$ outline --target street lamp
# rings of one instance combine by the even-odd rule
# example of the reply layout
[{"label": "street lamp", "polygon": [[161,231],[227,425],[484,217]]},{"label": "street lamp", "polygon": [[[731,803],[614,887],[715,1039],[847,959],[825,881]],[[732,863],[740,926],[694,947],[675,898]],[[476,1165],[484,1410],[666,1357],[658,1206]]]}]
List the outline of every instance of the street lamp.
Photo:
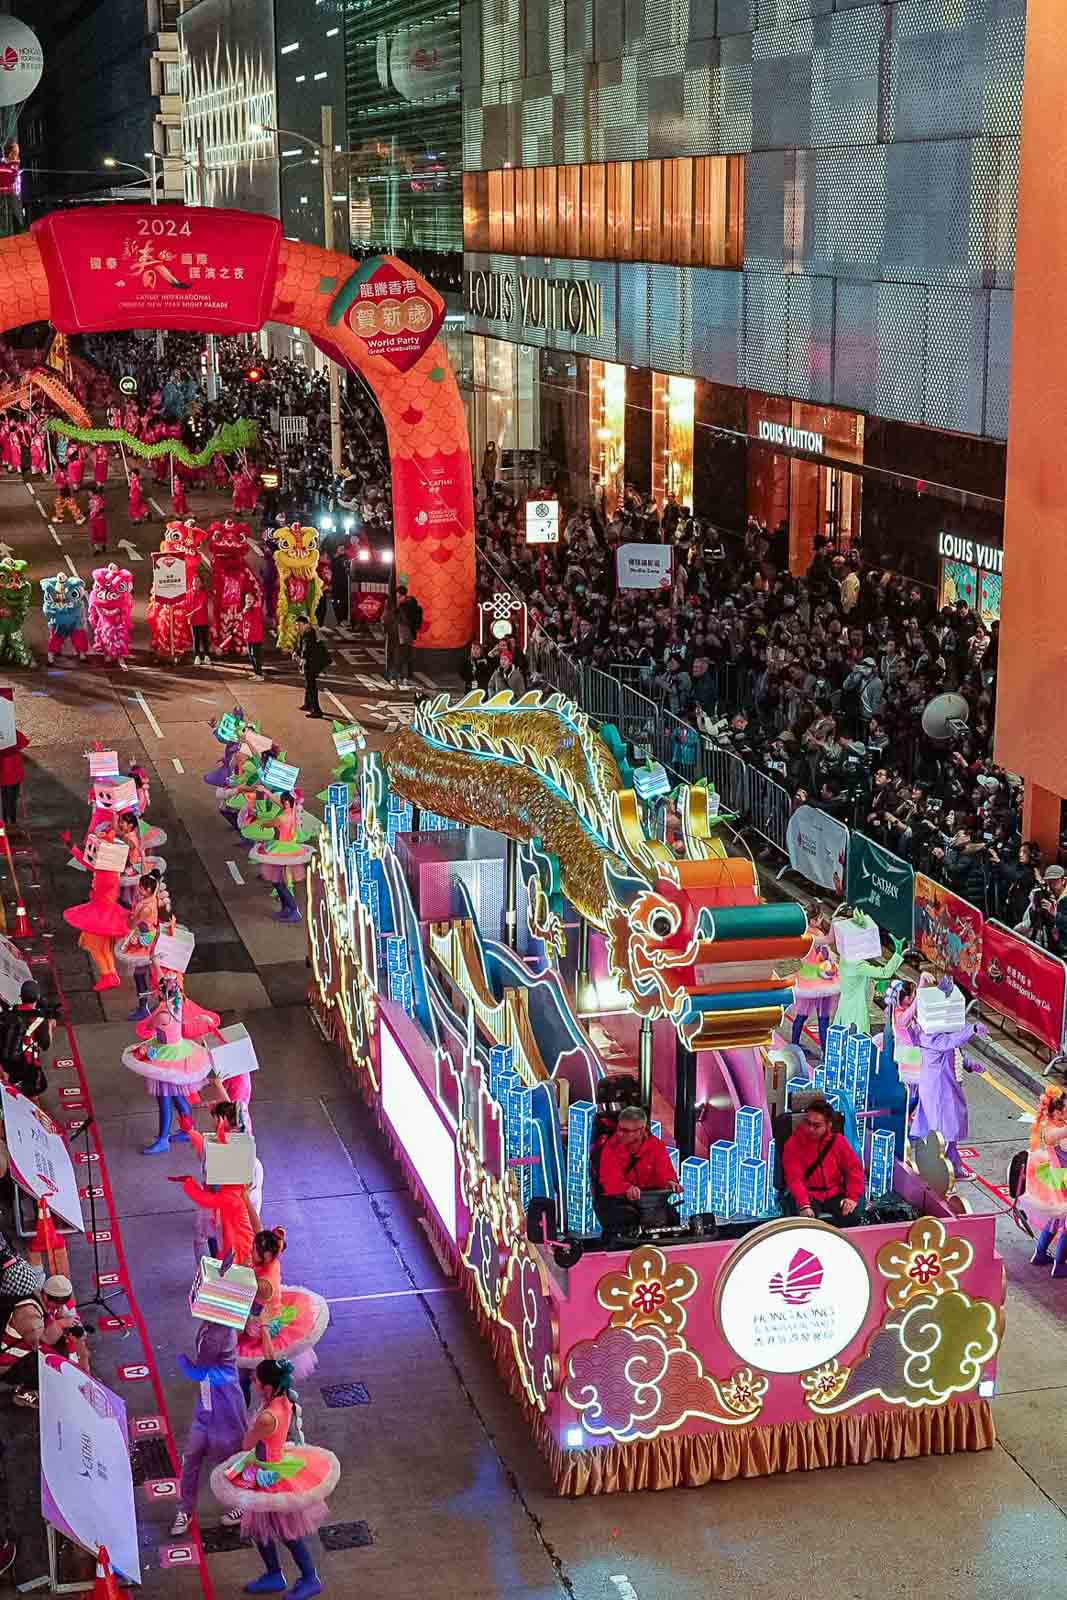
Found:
[{"label": "street lamp", "polygon": [[103,158],[103,165],[108,168],[114,168],[121,167],[141,173],[150,185],[151,203],[154,206],[158,204],[157,181],[158,158],[154,152],[148,154],[151,165],[149,170],[139,165],[125,161],[121,161],[109,156]]},{"label": "street lamp", "polygon": [[[332,253],[335,249],[335,230],[333,184],[333,106],[324,104],[321,108],[321,141],[291,130],[256,122],[250,125],[249,132],[254,136],[261,134],[274,134],[297,140],[317,153],[321,164],[324,214],[324,248]],[[342,451],[339,367],[331,359],[328,368],[332,468],[335,474],[340,474],[342,467]]]}]

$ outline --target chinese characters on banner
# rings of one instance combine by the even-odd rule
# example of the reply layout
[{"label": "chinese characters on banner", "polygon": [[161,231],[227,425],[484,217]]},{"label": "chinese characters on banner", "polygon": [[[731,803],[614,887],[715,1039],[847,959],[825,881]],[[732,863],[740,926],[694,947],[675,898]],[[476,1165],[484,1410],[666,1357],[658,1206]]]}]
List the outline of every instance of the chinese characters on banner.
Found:
[{"label": "chinese characters on banner", "polygon": [[188,571],[185,557],[180,555],[157,554],[153,555],[153,594],[156,599],[170,601],[178,600],[184,597],[188,590]]},{"label": "chinese characters on banner", "polygon": [[48,276],[52,323],[62,332],[149,327],[230,333],[257,331],[267,320],[272,305],[281,237],[280,222],[270,217],[210,208],[116,206],[53,213],[31,225]]},{"label": "chinese characters on banner", "polygon": [[670,590],[673,579],[673,546],[633,543],[620,545],[616,552],[617,585],[620,590]]},{"label": "chinese characters on banner", "polygon": [[982,960],[983,917],[978,909],[942,885],[918,872],[914,886],[914,943],[925,960],[948,971],[959,986],[972,996],[976,993]]},{"label": "chinese characters on banner", "polygon": [[1055,1052],[1061,1048],[1065,1002],[1067,998],[1067,968],[1062,961],[994,922],[986,922],[983,933],[982,965],[978,979],[978,992],[983,1002],[1015,1022]]},{"label": "chinese characters on banner", "polygon": [[387,360],[401,373],[408,371],[435,340],[444,320],[445,308],[443,299],[427,285],[408,276],[400,263],[384,258],[370,258],[345,286],[330,314],[347,302],[343,315],[346,326],[363,340],[370,352]]}]

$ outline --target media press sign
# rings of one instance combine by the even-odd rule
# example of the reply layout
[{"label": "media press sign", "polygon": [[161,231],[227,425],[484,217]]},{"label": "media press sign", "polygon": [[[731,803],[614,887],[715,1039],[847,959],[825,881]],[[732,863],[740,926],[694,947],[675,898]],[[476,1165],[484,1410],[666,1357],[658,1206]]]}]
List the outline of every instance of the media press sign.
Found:
[{"label": "media press sign", "polygon": [[892,937],[911,941],[913,930],[914,869],[908,863],[861,834],[853,833],[849,844],[846,897],[850,904],[867,913],[878,926]]}]

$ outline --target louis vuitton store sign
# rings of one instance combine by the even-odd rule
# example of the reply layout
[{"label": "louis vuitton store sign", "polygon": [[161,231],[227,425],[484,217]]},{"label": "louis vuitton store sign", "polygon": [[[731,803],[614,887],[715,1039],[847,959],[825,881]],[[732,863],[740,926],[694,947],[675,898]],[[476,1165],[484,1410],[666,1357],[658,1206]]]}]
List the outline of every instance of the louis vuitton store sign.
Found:
[{"label": "louis vuitton store sign", "polygon": [[603,285],[590,279],[581,281],[531,275],[518,271],[469,270],[466,274],[466,308],[472,316],[490,321],[511,322],[517,317],[524,327],[555,331],[594,339],[600,337],[603,324]]}]

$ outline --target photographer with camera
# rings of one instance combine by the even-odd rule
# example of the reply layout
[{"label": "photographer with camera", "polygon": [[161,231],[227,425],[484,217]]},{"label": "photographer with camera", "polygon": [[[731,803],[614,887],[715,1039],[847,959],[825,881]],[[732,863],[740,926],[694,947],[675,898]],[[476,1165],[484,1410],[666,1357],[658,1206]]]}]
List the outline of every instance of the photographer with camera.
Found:
[{"label": "photographer with camera", "polygon": [[55,1003],[42,999],[39,986],[34,980],[26,980],[21,987],[19,1003],[12,1007],[0,1001],[0,1071],[13,1088],[32,1099],[38,1099],[48,1088],[43,1066],[43,1059],[51,1049],[58,1008]]}]

